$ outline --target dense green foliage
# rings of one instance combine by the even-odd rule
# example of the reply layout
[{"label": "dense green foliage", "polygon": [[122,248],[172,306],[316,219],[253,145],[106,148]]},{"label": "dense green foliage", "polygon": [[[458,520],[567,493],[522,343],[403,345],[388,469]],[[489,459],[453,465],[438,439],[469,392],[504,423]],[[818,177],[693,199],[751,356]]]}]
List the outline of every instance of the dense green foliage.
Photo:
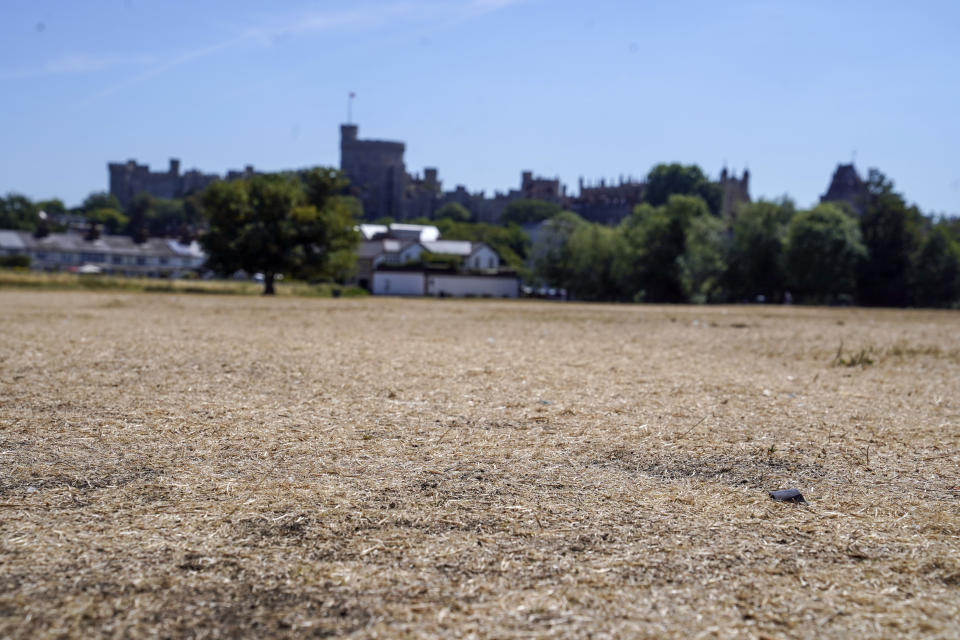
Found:
[{"label": "dense green foliage", "polygon": [[23,195],[11,193],[4,198],[0,198],[0,229],[31,231],[35,230],[39,221],[38,215],[40,208]]},{"label": "dense green foliage", "polygon": [[[719,217],[721,190],[697,166],[658,164],[649,173],[643,202],[615,228],[590,222],[552,202],[518,199],[504,208],[500,224],[473,223],[469,210],[457,203],[449,202],[435,212],[435,219],[406,220],[411,223],[436,224],[444,238],[486,243],[529,284],[563,289],[574,299],[606,301],[693,302],[783,302],[960,308],[960,218],[932,218],[907,203],[888,178],[874,169],[868,174],[866,194],[855,208],[833,202],[799,212],[789,199],[741,204],[732,216]],[[205,193],[169,200],[138,193],[124,209],[112,194],[92,192],[79,207],[69,209],[57,198],[36,202],[16,193],[0,197],[0,228],[29,231],[40,237],[72,223],[92,239],[101,233],[127,234],[139,241],[155,235],[190,241],[208,228],[202,239],[210,257],[210,267],[224,273],[240,270],[264,274],[268,290],[275,275],[344,280],[356,264],[354,221],[362,219],[361,202],[344,194],[344,177],[329,168],[305,172],[257,177],[237,182],[215,182]],[[537,225],[533,244],[521,225]]]},{"label": "dense green foliage", "polygon": [[868,194],[861,222],[863,237],[868,254],[861,266],[858,282],[859,299],[862,304],[874,306],[904,306],[911,302],[909,286],[912,257],[920,242],[922,215],[913,207],[908,207],[901,195],[893,191],[893,184],[880,172],[871,169],[867,182]]},{"label": "dense green foliage", "polygon": [[822,204],[809,211],[801,212],[794,216],[788,226],[785,266],[790,289],[802,298],[812,302],[828,303],[852,300],[856,289],[856,269],[868,255],[861,239],[861,232],[858,223],[834,205]]},{"label": "dense green foliage", "polygon": [[502,226],[483,223],[471,223],[459,221],[448,218],[443,218],[433,222],[440,230],[442,238],[450,240],[462,240],[485,243],[497,252],[506,266],[518,271],[521,275],[528,276],[529,272],[526,267],[526,260],[529,249],[529,239],[519,226],[513,224]]},{"label": "dense green foliage", "polygon": [[948,307],[960,300],[960,246],[945,226],[938,226],[933,228],[924,240],[913,260],[911,280],[912,303],[917,306],[932,307]]},{"label": "dense green foliage", "polygon": [[0,255],[0,267],[5,268],[24,268],[29,267],[31,261],[29,256],[21,254],[15,254],[13,255]]},{"label": "dense green foliage", "polygon": [[472,217],[471,213],[466,207],[459,203],[455,202],[448,202],[434,212],[434,216],[436,220],[446,219],[458,222],[469,222]]},{"label": "dense green foliage", "polygon": [[685,195],[698,196],[705,202],[712,213],[719,214],[722,202],[722,192],[720,186],[709,179],[697,165],[682,165],[678,163],[656,165],[648,174],[645,195],[645,201],[655,207],[666,204],[672,195]]},{"label": "dense green foliage", "polygon": [[508,203],[502,212],[500,221],[503,225],[514,224],[521,225],[538,223],[551,218],[561,211],[561,206],[555,203],[533,199],[521,199]]},{"label": "dense green foliage", "polygon": [[905,202],[882,173],[871,171],[862,216],[857,217],[850,208],[825,203],[806,211],[797,211],[791,200],[760,201],[740,206],[731,221],[718,218],[708,200],[698,193],[699,175],[679,165],[661,165],[650,174],[659,176],[659,187],[617,227],[604,227],[564,212],[547,221],[530,253],[536,283],[564,290],[573,298],[588,300],[669,302],[796,302],[816,304],[846,304],[960,307],[960,221],[945,218],[936,223]]},{"label": "dense green foliage", "polygon": [[208,255],[208,267],[222,274],[229,274],[239,270],[264,274],[264,294],[274,294],[274,279],[281,273],[303,278],[342,278],[353,260],[353,251],[360,237],[355,230],[355,207],[341,194],[345,183],[338,171],[314,168],[301,179],[284,175],[262,175],[243,180],[212,183],[203,194],[202,205],[210,227],[201,237],[201,242]]},{"label": "dense green foliage", "polygon": [[792,202],[784,200],[780,202],[761,201],[741,206],[731,229],[732,238],[727,255],[727,270],[724,277],[725,290],[723,298],[735,301],[752,301],[757,300],[780,301],[786,290],[785,256],[784,251],[788,223],[796,213]]}]

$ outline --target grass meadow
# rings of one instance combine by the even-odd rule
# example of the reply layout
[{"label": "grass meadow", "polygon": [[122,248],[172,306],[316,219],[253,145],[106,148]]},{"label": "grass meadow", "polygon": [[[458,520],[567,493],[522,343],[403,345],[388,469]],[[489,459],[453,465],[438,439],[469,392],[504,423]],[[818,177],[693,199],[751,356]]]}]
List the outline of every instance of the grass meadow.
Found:
[{"label": "grass meadow", "polygon": [[[956,312],[808,308],[596,305],[484,300],[332,299],[3,288],[0,298],[0,638],[346,637],[359,638],[957,638],[960,630],[960,317]],[[800,488],[808,504],[775,503],[768,490]]]}]

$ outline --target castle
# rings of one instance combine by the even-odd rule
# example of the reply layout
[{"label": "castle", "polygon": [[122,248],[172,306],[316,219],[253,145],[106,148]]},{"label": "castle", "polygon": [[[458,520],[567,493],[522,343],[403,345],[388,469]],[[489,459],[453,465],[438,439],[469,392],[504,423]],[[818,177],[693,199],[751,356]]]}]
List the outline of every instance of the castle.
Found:
[{"label": "castle", "polygon": [[[631,213],[636,205],[643,201],[646,185],[643,181],[622,177],[615,183],[604,180],[591,184],[579,179],[579,194],[571,196],[559,179],[534,176],[532,171],[522,171],[518,188],[487,196],[484,191],[471,192],[463,185],[456,185],[453,190],[444,191],[437,167],[426,167],[422,174],[408,174],[404,160],[405,143],[394,141],[360,139],[358,125],[344,123],[340,128],[340,169],[350,181],[349,192],[362,202],[365,219],[372,220],[387,217],[397,221],[434,217],[437,210],[449,203],[458,203],[470,211],[475,222],[498,223],[507,204],[522,199],[535,199],[555,203],[578,214],[589,221],[615,225]],[[179,160],[172,158],[166,172],[151,172],[149,166],[135,161],[108,164],[110,193],[126,208],[134,196],[142,192],[161,198],[180,198],[202,190],[217,179],[231,180],[249,177],[257,173],[250,164],[243,171],[229,171],[223,176],[192,170],[181,173]],[[750,201],[748,170],[739,178],[723,169],[718,183],[722,189],[722,216],[734,216],[737,205]]]},{"label": "castle", "polygon": [[[398,220],[432,218],[437,209],[450,202],[456,202],[467,208],[478,222],[497,223],[506,204],[521,199],[536,199],[556,203],[577,213],[589,221],[616,224],[631,213],[635,205],[643,200],[645,183],[628,177],[615,184],[600,180],[598,184],[588,185],[580,178],[578,196],[569,196],[559,179],[535,177],[531,171],[522,171],[519,188],[487,197],[483,191],[471,193],[461,184],[451,191],[443,191],[437,168],[426,167],[422,176],[407,173],[403,157],[405,146],[402,142],[359,139],[357,124],[341,124],[341,170],[350,181],[352,194],[361,200],[366,219],[388,217]],[[749,172],[745,170],[741,179],[723,169],[719,183],[723,192],[722,215],[732,216],[740,203],[749,202]]]},{"label": "castle", "polygon": [[[144,192],[159,198],[180,198],[202,190],[212,182],[222,178],[216,174],[205,174],[197,170],[190,170],[180,174],[180,160],[171,158],[167,172],[152,172],[147,164],[139,164],[132,159],[124,163],[108,163],[109,189],[111,195],[115,196],[124,209],[138,193]],[[224,179],[232,180],[251,176],[255,174],[253,166],[249,165],[242,171],[228,171]]]},{"label": "castle", "polygon": [[863,206],[867,191],[866,183],[861,179],[853,164],[839,164],[834,173],[827,191],[820,199],[821,202],[837,202],[846,203],[853,211],[859,215],[863,213]]},{"label": "castle", "polygon": [[457,185],[453,191],[443,191],[437,168],[428,166],[421,175],[407,173],[403,157],[406,146],[402,142],[359,139],[357,125],[345,124],[340,127],[341,135],[340,149],[341,153],[340,169],[350,181],[350,192],[361,200],[366,218],[371,219],[389,217],[395,220],[408,220],[416,218],[432,218],[436,210],[448,203],[455,202],[469,209],[477,221],[496,223],[503,209],[509,202],[519,199],[537,199],[560,203],[565,197],[565,191],[559,180],[536,177],[529,171],[522,172],[520,188],[488,197],[482,192],[471,193],[462,185]]}]

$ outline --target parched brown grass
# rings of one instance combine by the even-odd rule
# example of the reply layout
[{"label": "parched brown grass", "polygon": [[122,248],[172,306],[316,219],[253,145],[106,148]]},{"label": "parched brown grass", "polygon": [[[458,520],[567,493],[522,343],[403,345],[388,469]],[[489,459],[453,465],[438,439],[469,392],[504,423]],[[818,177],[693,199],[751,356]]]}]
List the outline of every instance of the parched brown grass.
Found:
[{"label": "parched brown grass", "polygon": [[[274,299],[110,293],[0,291],[0,638],[452,637],[713,638],[956,637],[960,634],[960,317],[955,313],[844,309],[609,306],[492,301]],[[808,506],[773,502],[768,490],[801,488]]]}]

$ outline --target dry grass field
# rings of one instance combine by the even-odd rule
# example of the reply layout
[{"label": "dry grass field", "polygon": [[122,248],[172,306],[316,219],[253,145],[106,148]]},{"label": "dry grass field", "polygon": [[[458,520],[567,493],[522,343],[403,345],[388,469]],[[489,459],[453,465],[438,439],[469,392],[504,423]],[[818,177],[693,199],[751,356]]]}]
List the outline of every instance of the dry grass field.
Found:
[{"label": "dry grass field", "polygon": [[[960,314],[772,307],[650,307],[494,301],[342,300],[6,290],[0,301],[0,638],[463,637],[706,638],[957,638],[960,631]],[[773,502],[768,490],[801,488],[808,505]]]}]

